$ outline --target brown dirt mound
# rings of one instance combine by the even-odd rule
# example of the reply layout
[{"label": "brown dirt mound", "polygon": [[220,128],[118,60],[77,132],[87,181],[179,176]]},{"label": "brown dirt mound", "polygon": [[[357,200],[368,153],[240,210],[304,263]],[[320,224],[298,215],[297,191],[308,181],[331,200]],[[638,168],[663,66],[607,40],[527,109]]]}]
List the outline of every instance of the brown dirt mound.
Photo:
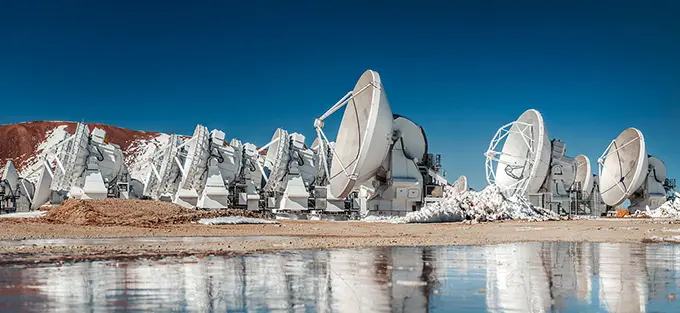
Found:
[{"label": "brown dirt mound", "polygon": [[52,208],[43,216],[38,219],[46,222],[79,225],[104,226],[134,226],[151,227],[172,224],[181,224],[193,222],[203,218],[209,218],[229,216],[261,217],[251,211],[228,209],[207,211],[186,209],[176,204],[161,201],[117,199],[98,199],[84,200],[68,199],[58,206]]}]

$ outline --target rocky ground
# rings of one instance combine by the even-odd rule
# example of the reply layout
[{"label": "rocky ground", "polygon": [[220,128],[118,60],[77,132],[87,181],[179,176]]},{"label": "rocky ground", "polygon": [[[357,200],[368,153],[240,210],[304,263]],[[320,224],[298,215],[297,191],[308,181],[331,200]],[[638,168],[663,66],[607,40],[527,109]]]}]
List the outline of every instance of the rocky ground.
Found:
[{"label": "rocky ground", "polygon": [[137,226],[119,225],[97,226],[87,223],[79,225],[40,218],[30,220],[0,219],[0,263],[30,263],[186,255],[233,254],[306,249],[327,249],[384,246],[461,245],[473,245],[536,241],[642,242],[680,242],[680,225],[673,221],[629,218],[619,219],[575,220],[535,222],[511,221],[474,224],[458,223],[412,224],[372,223],[364,222],[296,221],[282,220],[280,224],[252,225],[202,225],[189,221],[183,224],[162,223],[151,226]]}]

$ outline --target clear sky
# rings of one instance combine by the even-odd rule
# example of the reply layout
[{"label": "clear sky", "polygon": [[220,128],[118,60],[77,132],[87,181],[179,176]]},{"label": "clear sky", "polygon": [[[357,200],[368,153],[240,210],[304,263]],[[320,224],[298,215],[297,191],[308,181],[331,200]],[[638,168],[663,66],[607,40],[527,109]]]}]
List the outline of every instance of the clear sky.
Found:
[{"label": "clear sky", "polygon": [[[680,1],[409,1],[125,1],[14,1],[0,0],[0,124],[37,120],[64,120],[106,123],[133,129],[191,134],[197,123],[224,130],[228,136],[262,145],[268,141],[277,126],[306,134],[311,145],[314,120],[352,88],[364,69],[379,71],[394,113],[406,116],[425,127],[431,152],[440,153],[450,181],[465,173],[474,189],[485,186],[483,154],[497,128],[517,118],[525,110],[533,107],[543,113],[550,137],[565,140],[570,157],[584,152],[594,163],[611,140],[627,127],[638,127],[646,137],[649,152],[665,161],[670,175],[680,178],[679,148],[675,143],[680,114]],[[326,130],[334,137],[339,117],[328,122]]]}]

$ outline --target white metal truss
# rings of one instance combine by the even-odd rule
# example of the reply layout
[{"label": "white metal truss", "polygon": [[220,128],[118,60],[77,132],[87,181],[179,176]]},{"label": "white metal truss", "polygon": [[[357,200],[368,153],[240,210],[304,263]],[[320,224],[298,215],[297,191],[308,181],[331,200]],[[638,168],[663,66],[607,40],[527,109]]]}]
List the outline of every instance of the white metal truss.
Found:
[{"label": "white metal truss", "polygon": [[[486,179],[489,184],[494,184],[496,181],[496,173],[498,166],[505,165],[505,172],[510,176],[513,170],[522,169],[524,173],[531,173],[537,161],[537,150],[536,142],[537,138],[533,138],[533,124],[515,121],[505,125],[498,129],[490,144],[488,149],[484,154],[486,157],[485,165]],[[511,134],[519,134],[528,148],[527,155],[522,156],[509,153],[497,150],[498,145],[503,141],[503,145],[507,144],[504,140]],[[516,181],[508,186],[501,186],[508,195],[512,195],[517,194],[521,195],[525,194],[532,178],[530,175],[523,175],[515,178]],[[500,158],[504,155],[509,156],[516,160],[521,160],[520,164],[505,161]]]},{"label": "white metal truss", "polygon": [[[351,91],[344,96],[325,113],[314,121],[314,127],[318,137],[322,146],[320,150],[322,154],[323,168],[327,177],[331,176],[325,147],[328,147],[335,158],[341,166],[344,173],[349,179],[357,179],[356,168],[359,162],[354,162],[353,168],[351,174],[347,172],[347,169],[341,161],[334,147],[330,143],[326,135],[322,129],[324,126],[324,120],[362,93],[372,86],[378,90],[382,89],[380,83],[376,81],[371,81],[355,93]],[[366,138],[362,138],[362,143]],[[360,150],[358,155],[362,155]]]}]

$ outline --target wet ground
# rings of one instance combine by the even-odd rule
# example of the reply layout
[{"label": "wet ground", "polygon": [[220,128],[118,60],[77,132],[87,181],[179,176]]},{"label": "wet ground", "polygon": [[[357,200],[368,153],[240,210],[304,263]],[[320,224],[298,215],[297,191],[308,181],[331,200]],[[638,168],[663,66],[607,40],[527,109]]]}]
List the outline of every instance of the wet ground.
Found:
[{"label": "wet ground", "polygon": [[140,311],[171,312],[679,312],[680,304],[676,299],[680,282],[680,245],[628,243],[517,243],[482,246],[394,247],[291,252],[225,257],[218,256],[208,257],[165,258],[160,260],[106,261],[28,265],[7,265],[0,268],[0,311],[15,312],[79,312]]}]

